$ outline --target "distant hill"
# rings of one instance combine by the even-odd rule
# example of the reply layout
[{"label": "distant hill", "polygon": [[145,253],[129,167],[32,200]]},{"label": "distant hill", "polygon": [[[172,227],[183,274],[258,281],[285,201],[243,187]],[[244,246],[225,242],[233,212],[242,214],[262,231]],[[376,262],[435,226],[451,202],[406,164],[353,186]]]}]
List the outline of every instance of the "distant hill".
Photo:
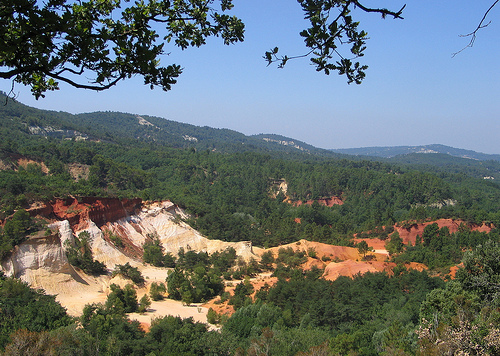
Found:
[{"label": "distant hill", "polygon": [[345,149],[334,149],[333,152],[359,156],[370,156],[375,157],[390,158],[401,155],[406,155],[415,153],[422,154],[444,154],[456,157],[482,161],[487,160],[493,160],[500,161],[500,154],[486,154],[464,149],[455,148],[439,144],[431,144],[433,145],[413,146],[376,147],[355,148]]},{"label": "distant hill", "polygon": [[[299,158],[331,158],[353,160],[374,160],[406,165],[425,170],[465,171],[475,177],[492,177],[500,180],[500,155],[491,155],[439,145],[359,148],[331,150],[320,149],[299,140],[275,134],[261,134],[248,136],[233,130],[197,126],[156,117],[117,112],[98,112],[73,115],[69,113],[36,109],[10,99],[7,105],[0,105],[0,126],[7,128],[15,135],[16,130],[21,130],[29,134],[58,139],[83,140],[117,143],[129,147],[143,147],[150,144],[178,148],[189,148],[229,153],[242,152],[254,152],[269,153]],[[5,95],[0,92],[0,101],[5,102]]]},{"label": "distant hill", "polygon": [[[61,139],[90,140],[97,140],[132,145],[152,143],[165,146],[184,148],[204,149],[226,152],[258,151],[263,152],[280,152],[288,154],[313,154],[328,157],[340,157],[341,155],[330,150],[320,149],[306,143],[282,136],[271,134],[263,134],[248,136],[233,130],[212,128],[207,126],[197,126],[156,117],[117,112],[96,112],[73,115],[69,113],[41,110],[27,106],[13,100],[9,100],[7,105],[0,105],[0,118],[4,121],[3,125],[7,125],[9,121],[4,119],[11,119],[11,123],[15,122],[23,125],[31,134]],[[5,95],[0,92],[0,101],[5,102]]]},{"label": "distant hill", "polygon": [[253,138],[264,141],[269,143],[274,144],[290,147],[306,152],[320,152],[324,153],[324,151],[329,151],[327,150],[320,149],[304,142],[300,141],[287,137],[275,134],[259,134],[251,136]]}]

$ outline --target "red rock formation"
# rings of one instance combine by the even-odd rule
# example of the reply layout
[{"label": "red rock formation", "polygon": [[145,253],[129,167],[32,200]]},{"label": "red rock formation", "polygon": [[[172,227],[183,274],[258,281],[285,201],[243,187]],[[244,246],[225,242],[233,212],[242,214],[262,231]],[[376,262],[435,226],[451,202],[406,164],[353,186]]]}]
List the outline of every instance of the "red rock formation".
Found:
[{"label": "red rock formation", "polygon": [[367,242],[368,246],[374,249],[375,250],[385,250],[385,245],[388,240],[382,240],[378,238],[356,238],[353,240],[356,244],[358,243],[362,241],[363,241]]},{"label": "red rock formation", "polygon": [[132,199],[104,198],[84,197],[75,198],[74,197],[68,197],[64,199],[57,198],[47,203],[43,206],[34,208],[28,210],[32,216],[42,216],[54,220],[68,220],[73,228],[78,230],[86,227],[90,219],[99,227],[104,225],[108,222],[113,222],[132,214],[142,203],[142,199],[138,198]]},{"label": "red rock formation", "polygon": [[[329,198],[324,198],[316,200],[320,205],[329,206],[327,207],[332,207],[335,205],[343,205],[344,203],[342,199],[334,196]],[[315,200],[302,201],[298,200],[300,201],[290,202],[295,206],[308,205],[312,205],[314,201]]]},{"label": "red rock formation", "polygon": [[[131,240],[129,234],[123,226],[119,224],[112,224],[112,221],[109,221],[105,226],[101,226],[101,230],[103,231],[104,239],[109,243],[114,245],[114,242],[109,238],[110,234],[113,234],[119,236],[122,244],[123,244],[119,249],[128,256],[136,258],[141,260],[143,253],[143,249]],[[136,231],[141,233],[140,228],[138,224],[132,224]]]},{"label": "red rock formation", "polygon": [[[458,231],[460,226],[465,223],[461,220],[447,219],[441,219],[439,220],[411,225],[408,229],[400,226],[395,225],[395,231],[397,231],[402,239],[404,244],[408,244],[409,241],[414,245],[416,241],[416,236],[418,235],[421,237],[425,227],[436,222],[440,228],[447,226],[450,233],[454,233]],[[482,224],[484,225],[467,225],[470,229],[474,231],[489,232],[492,230],[492,227]]]},{"label": "red rock formation", "polygon": [[[408,244],[409,241],[414,245],[416,241],[416,237],[418,234],[421,238],[424,228],[427,226],[434,223],[438,224],[439,228],[447,226],[451,234],[459,231],[460,226],[465,223],[461,220],[445,219],[441,219],[439,220],[416,224],[416,223],[407,228],[396,225],[394,227],[394,231],[397,231],[402,239],[404,244]],[[390,239],[383,240],[376,238],[355,238],[353,242],[358,243],[365,240],[369,246],[376,250],[385,250],[385,245]],[[493,228],[482,223],[482,225],[467,225],[471,230],[489,233]],[[354,235],[359,237],[359,234]]]},{"label": "red rock formation", "polygon": [[[322,259],[327,258],[331,260],[336,260],[361,259],[361,256],[358,252],[356,248],[341,246],[331,245],[323,243],[308,241],[303,239],[293,243],[267,249],[264,251],[271,251],[276,258],[279,252],[279,249],[291,247],[295,251],[301,251],[307,254],[311,251],[314,251],[317,259]],[[385,259],[385,256],[382,257]]]},{"label": "red rock formation", "polygon": [[323,269],[326,267],[327,263],[315,258],[308,257],[307,262],[301,265],[301,269],[305,271],[308,271],[314,268]]},{"label": "red rock formation", "polygon": [[[332,263],[328,264],[324,271],[323,278],[329,280],[334,280],[341,276],[347,276],[352,278],[358,274],[364,274],[368,272],[385,272],[392,275],[394,266],[395,268],[397,263],[378,261],[361,261],[348,260],[338,263]],[[404,265],[408,269],[414,269],[420,271],[428,268],[424,265],[416,262],[412,262]]]}]

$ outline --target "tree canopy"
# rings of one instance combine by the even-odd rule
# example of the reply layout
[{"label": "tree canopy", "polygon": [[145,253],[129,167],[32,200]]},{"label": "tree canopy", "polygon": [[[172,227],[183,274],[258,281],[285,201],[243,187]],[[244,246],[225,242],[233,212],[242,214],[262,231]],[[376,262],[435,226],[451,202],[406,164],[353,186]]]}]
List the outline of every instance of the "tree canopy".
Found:
[{"label": "tree canopy", "polygon": [[[101,91],[116,85],[119,81],[137,75],[142,76],[145,84],[169,90],[183,70],[179,64],[160,65],[160,57],[168,52],[165,45],[169,43],[182,49],[204,46],[208,37],[221,37],[226,45],[244,40],[244,25],[240,18],[227,14],[234,6],[232,0],[172,0],[154,0],[130,2],[125,0],[88,0],[75,2],[66,0],[50,0],[42,3],[35,0],[5,0],[0,6],[0,77],[30,86],[35,98],[43,97],[45,91],[58,89],[60,82],[65,82],[75,87]],[[398,11],[368,8],[356,0],[331,1],[302,0],[298,2],[311,26],[300,33],[308,50],[307,54],[318,71],[328,74],[333,70],[347,76],[349,82],[361,83],[367,66],[352,62],[353,58],[361,57],[365,48],[366,32],[358,29],[358,23],[352,19],[351,12],[354,8],[400,19],[404,6]],[[263,56],[269,63],[278,62],[281,68],[291,57],[279,56],[277,46]],[[342,55],[337,48],[343,44],[350,45],[350,55]]]},{"label": "tree canopy", "polygon": [[[220,12],[212,7],[213,1],[198,0],[194,1],[175,0],[171,1],[139,1],[132,3],[119,0],[91,0],[83,1],[49,0],[41,4],[35,0],[6,0],[0,6],[0,66],[4,67],[0,74],[1,78],[10,79],[31,87],[33,95],[38,99],[45,91],[58,89],[58,82],[65,82],[76,87],[100,91],[111,87],[121,80],[136,75],[142,75],[145,84],[169,90],[182,70],[178,64],[159,66],[159,56],[165,53],[165,43],[172,42],[181,49],[204,45],[207,37],[220,36],[226,44],[243,40],[243,23],[237,18],[224,13],[233,7],[232,0],[220,0]],[[161,32],[157,29],[160,24],[165,27]],[[84,78],[89,78],[87,83]]]},{"label": "tree canopy", "polygon": [[[136,75],[142,76],[146,85],[161,87],[165,91],[170,90],[183,70],[179,64],[160,65],[161,56],[167,54],[166,44],[183,49],[203,46],[209,37],[221,37],[225,45],[244,41],[244,24],[241,19],[228,13],[234,7],[233,0],[152,0],[131,2],[127,0],[84,0],[76,2],[65,0],[50,0],[43,2],[32,0],[4,0],[0,6],[0,78],[9,80],[29,86],[37,99],[49,90],[57,90],[61,81],[75,87],[101,91],[114,86],[120,81]],[[352,16],[361,12],[380,14],[384,18],[401,19],[406,5],[402,4],[395,9],[372,8],[363,4],[358,0],[297,0],[309,25],[301,32],[306,48],[306,53],[292,56],[279,54],[279,48],[275,47],[265,53],[264,58],[268,64],[277,63],[281,68],[291,59],[308,56],[315,69],[328,75],[333,72],[346,76],[348,83],[360,84],[365,77],[365,72],[368,66],[358,61],[366,48],[367,32],[359,28],[359,23]],[[464,49],[473,45],[477,32],[488,25],[486,17],[499,0],[495,0],[486,11],[476,29],[463,37],[471,37],[470,42]]]}]

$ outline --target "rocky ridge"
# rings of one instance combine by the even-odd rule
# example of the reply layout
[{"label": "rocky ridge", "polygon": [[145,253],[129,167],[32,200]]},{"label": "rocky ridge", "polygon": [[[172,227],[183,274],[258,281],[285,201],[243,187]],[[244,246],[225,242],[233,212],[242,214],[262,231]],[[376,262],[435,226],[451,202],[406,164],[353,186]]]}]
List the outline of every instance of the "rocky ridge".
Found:
[{"label": "rocky ridge", "polygon": [[[41,232],[16,247],[10,257],[1,262],[0,267],[7,275],[19,278],[35,288],[43,288],[47,293],[57,295],[57,300],[73,315],[79,315],[85,304],[105,301],[111,284],[116,283],[122,287],[131,281],[109,275],[95,277],[87,275],[69,264],[65,251],[65,243],[73,244],[75,236],[86,230],[90,236],[90,243],[94,258],[104,263],[110,272],[116,265],[128,263],[138,268],[146,279],[145,285],[137,288],[138,298],[147,293],[151,282],[164,282],[169,269],[153,267],[142,262],[142,246],[152,235],[159,239],[165,251],[176,255],[180,248],[211,253],[233,247],[238,255],[246,260],[253,258],[258,259],[265,250],[251,246],[250,242],[229,243],[218,240],[209,240],[182,221],[188,217],[184,210],[169,201],[155,202],[144,202],[140,199],[129,199],[68,197],[32,207],[29,211],[32,216],[42,217],[50,221],[49,227],[51,232]],[[384,240],[357,238],[355,242],[366,241],[373,249],[367,262],[354,247],[336,246],[303,240],[287,245],[268,249],[277,257],[280,247],[290,247],[294,250],[304,252],[308,257],[302,268],[307,270],[316,267],[323,270],[323,278],[333,280],[341,276],[354,276],[359,273],[384,271],[390,274],[395,265],[389,259]],[[152,308],[157,311],[149,316],[135,316],[146,324],[154,316],[170,314],[186,317],[192,316],[196,320],[205,322],[206,307],[194,308],[182,307],[179,302],[155,302]],[[395,226],[405,244],[414,243],[417,235],[421,235],[425,226],[434,222],[404,226]],[[448,219],[436,220],[439,227],[447,226],[451,232],[457,231],[463,222]],[[274,284],[276,279],[260,276],[252,281],[257,286],[261,283]],[[232,306],[208,304],[221,312],[231,312]],[[420,270],[425,269],[424,265],[414,263],[406,267]],[[489,226],[473,226],[473,230],[490,231]],[[118,237],[121,242],[118,247],[111,237]]]},{"label": "rocky ridge", "polygon": [[[53,233],[40,233],[36,236],[32,236],[14,249],[13,253],[1,263],[1,269],[7,275],[19,278],[34,288],[43,288],[47,293],[57,295],[57,300],[73,315],[80,314],[85,304],[105,301],[111,283],[115,283],[124,286],[128,281],[109,275],[95,277],[87,275],[69,264],[65,251],[65,242],[74,243],[74,237],[86,230],[90,235],[90,245],[95,259],[104,263],[109,271],[113,270],[115,265],[128,263],[138,268],[146,279],[146,285],[138,290],[138,296],[147,293],[149,285],[154,281],[164,282],[169,270],[162,268],[157,268],[141,263],[142,246],[150,234],[157,236],[167,252],[175,255],[182,246],[185,250],[204,251],[210,253],[231,247],[235,248],[238,255],[246,259],[257,257],[260,249],[254,247],[248,242],[231,243],[207,239],[181,220],[187,216],[184,211],[169,201],[157,202],[143,202],[139,199],[130,200],[85,198],[71,198],[58,199],[29,210],[31,216],[41,216],[52,221],[48,226]],[[118,247],[110,240],[110,234],[118,235],[124,244]]]}]

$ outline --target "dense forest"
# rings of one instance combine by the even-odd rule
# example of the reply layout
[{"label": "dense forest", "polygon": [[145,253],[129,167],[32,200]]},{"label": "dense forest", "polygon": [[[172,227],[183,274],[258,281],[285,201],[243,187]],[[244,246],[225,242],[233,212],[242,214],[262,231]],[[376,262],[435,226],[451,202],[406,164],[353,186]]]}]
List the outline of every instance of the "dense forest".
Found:
[{"label": "dense forest", "polygon": [[[23,354],[120,355],[377,355],[450,354],[461,351],[471,354],[499,354],[498,281],[500,277],[499,253],[500,199],[500,162],[472,161],[438,155],[420,155],[389,161],[346,156],[317,149],[299,142],[300,149],[273,141],[232,132],[172,123],[162,119],[110,112],[78,115],[37,110],[9,100],[0,109],[0,217],[3,226],[0,232],[0,258],[5,256],[30,233],[45,230],[44,222],[32,220],[25,211],[33,202],[68,196],[139,197],[145,200],[170,200],[190,213],[189,224],[207,237],[227,241],[251,241],[255,246],[272,247],[304,239],[337,245],[354,246],[353,237],[356,233],[387,240],[393,259],[398,265],[393,274],[373,273],[326,282],[318,271],[303,272],[287,257],[238,270],[246,277],[269,268],[279,280],[277,284],[258,290],[254,299],[248,297],[253,291],[245,280],[238,284],[232,302],[238,310],[229,318],[212,317],[222,323],[219,331],[210,330],[207,325],[172,317],[157,319],[147,334],[126,316],[126,310],[141,307],[132,290],[114,289],[105,305],[88,305],[79,319],[71,319],[54,299],[2,274],[0,281],[0,347],[6,355]],[[193,302],[224,295],[223,277],[235,264],[234,252],[212,256],[180,252],[178,258],[161,255],[161,247],[154,240],[144,248],[146,262],[174,270],[165,282],[171,298]],[[402,245],[392,227],[444,218],[461,219],[465,224],[454,234],[433,224],[428,225],[414,246]],[[80,236],[81,247],[69,257],[95,274],[104,268],[85,254],[85,236]],[[444,281],[445,270],[463,261],[463,267],[454,281]],[[426,263],[431,272],[405,269],[404,262]],[[490,233],[471,231],[469,225],[484,223],[494,228]],[[335,197],[343,204],[328,206],[317,203],[319,199]],[[19,166],[19,158],[29,159],[32,164]]]}]

